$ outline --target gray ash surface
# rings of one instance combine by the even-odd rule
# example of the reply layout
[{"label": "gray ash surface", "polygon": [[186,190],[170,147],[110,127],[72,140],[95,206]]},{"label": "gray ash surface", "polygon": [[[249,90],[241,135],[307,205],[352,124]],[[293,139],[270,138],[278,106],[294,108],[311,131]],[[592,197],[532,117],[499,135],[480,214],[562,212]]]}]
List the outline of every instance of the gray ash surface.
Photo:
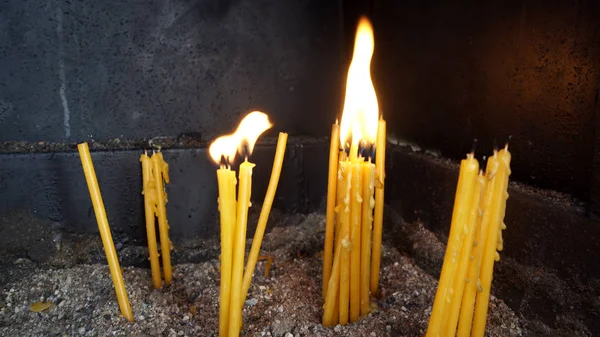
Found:
[{"label": "gray ash surface", "polygon": [[[129,323],[120,315],[108,267],[101,264],[67,264],[60,268],[55,264],[38,264],[25,259],[21,259],[0,271],[8,282],[2,285],[0,297],[0,336],[218,336],[219,261],[215,259],[200,263],[174,265],[174,285],[156,290],[151,287],[150,269],[131,266],[122,268],[135,319],[135,323]],[[300,224],[292,226],[276,226],[265,236],[261,254],[271,256],[275,260],[269,276],[264,276],[264,262],[259,263],[243,312],[244,318],[243,336],[419,336],[425,333],[437,283],[436,279],[418,266],[413,258],[386,244],[383,250],[381,277],[381,297],[373,300],[377,309],[354,324],[326,328],[321,325],[322,306],[321,293],[321,254],[325,217],[313,214],[305,217]],[[490,306],[487,336],[535,336],[527,328],[527,323],[506,306],[502,300],[493,297]],[[39,301],[52,302],[52,307],[42,312],[31,312],[30,306]],[[207,241],[214,246],[205,249],[218,250],[218,241]]]}]

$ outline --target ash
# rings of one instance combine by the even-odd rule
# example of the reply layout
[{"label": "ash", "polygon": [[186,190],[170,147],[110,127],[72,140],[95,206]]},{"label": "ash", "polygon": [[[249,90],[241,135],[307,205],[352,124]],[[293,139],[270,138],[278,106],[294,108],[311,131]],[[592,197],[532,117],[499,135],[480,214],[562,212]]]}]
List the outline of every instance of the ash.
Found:
[{"label": "ash", "polygon": [[[108,267],[100,264],[74,265],[64,268],[20,260],[2,273],[9,273],[9,283],[2,285],[0,297],[0,336],[218,336],[219,263],[217,258],[206,262],[193,264],[178,264],[174,266],[174,280],[172,286],[157,290],[152,288],[149,268],[123,267],[123,274],[136,322],[130,323],[120,315]],[[244,318],[242,336],[421,336],[425,333],[438,280],[417,266],[413,258],[401,253],[389,244],[384,245],[381,275],[381,298],[373,299],[376,310],[354,324],[325,328],[320,324],[322,313],[321,284],[322,259],[321,255],[324,227],[324,215],[312,214],[303,217],[298,225],[285,226],[285,218],[264,237],[261,254],[271,256],[274,261],[269,277],[265,277],[265,263],[259,261],[243,312]],[[487,336],[517,336],[528,335],[520,318],[499,299],[492,296],[489,313]],[[42,312],[32,312],[31,305],[39,301],[52,303],[52,307]],[[432,242],[432,251],[444,249],[439,242]],[[218,249],[218,242],[212,241],[213,249]],[[252,240],[248,240],[248,250]]]}]

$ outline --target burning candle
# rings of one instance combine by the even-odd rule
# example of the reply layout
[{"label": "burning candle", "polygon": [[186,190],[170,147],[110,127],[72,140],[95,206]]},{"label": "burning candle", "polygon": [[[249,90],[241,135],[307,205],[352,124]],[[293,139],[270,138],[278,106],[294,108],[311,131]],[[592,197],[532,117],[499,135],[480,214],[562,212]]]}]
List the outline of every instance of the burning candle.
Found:
[{"label": "burning candle", "polygon": [[[245,291],[243,287],[245,247],[248,210],[250,203],[252,180],[252,170],[256,165],[248,161],[248,157],[252,152],[257,139],[261,134],[272,126],[266,114],[255,111],[248,114],[240,123],[236,131],[232,134],[220,137],[211,144],[209,152],[213,160],[222,165],[217,174],[219,185],[219,210],[221,214],[221,264],[220,314],[219,331],[221,337],[226,336],[232,337],[239,336],[242,325],[242,308],[245,297]],[[275,159],[272,180],[276,178],[274,183],[270,183],[269,189],[272,193],[267,192],[266,205],[266,215],[261,215],[264,224],[259,226],[266,227],[266,222],[276,187],[283,158],[283,153],[280,148],[284,149],[287,135],[282,134],[278,143],[278,155]],[[238,151],[246,158],[239,168],[238,181],[239,179],[237,202],[235,200],[235,174],[229,167]],[[259,242],[256,251],[261,247]]]},{"label": "burning candle", "polygon": [[[339,324],[343,325],[357,320],[370,311],[370,292],[373,279],[377,285],[379,278],[373,278],[373,272],[379,273],[379,264],[372,270],[372,261],[378,262],[381,248],[381,227],[383,207],[383,194],[382,189],[377,200],[381,203],[375,233],[372,234],[373,208],[377,202],[374,198],[375,187],[382,187],[384,176],[383,170],[385,151],[385,134],[385,120],[378,121],[379,112],[377,98],[370,74],[370,64],[374,49],[373,31],[370,22],[363,16],[357,27],[353,58],[348,71],[344,107],[339,128],[339,143],[332,140],[330,144],[330,154],[325,244],[324,254],[323,291],[326,302],[323,325],[335,324],[337,315]],[[370,162],[366,163],[362,151],[367,151],[376,143],[377,155],[375,165]],[[333,255],[341,262],[334,261],[332,270],[330,270],[334,237],[335,233],[336,250]],[[338,133],[337,122],[332,131],[332,138]],[[339,152],[338,144],[346,144],[351,146],[343,146],[343,150]],[[338,178],[336,183],[334,176],[336,172]],[[384,135],[378,140],[379,132]],[[332,284],[336,286],[335,290],[331,289]],[[376,184],[375,179],[382,182]],[[332,291],[340,292],[333,295]]]},{"label": "burning candle", "polygon": [[243,298],[245,299],[247,295],[259,255],[260,249],[270,212],[274,199],[278,184],[282,167],[287,142],[288,134],[286,133],[279,133],[274,162],[270,179],[264,201],[262,206],[248,259],[246,268],[243,279]]},{"label": "burning candle", "polygon": [[166,205],[167,199],[164,187],[164,183],[169,183],[168,165],[165,161],[161,152],[157,152],[152,155],[153,168],[156,196],[156,213],[158,219],[162,261],[162,265],[165,283],[166,285],[170,285],[172,281],[172,270],[170,254],[171,244],[169,237],[169,227],[166,214]]},{"label": "burning candle", "polygon": [[449,237],[438,286],[426,336],[431,337],[443,336],[444,329],[442,325],[447,321],[448,309],[451,305],[453,286],[453,281],[458,262],[458,255],[460,251],[460,246],[462,242],[463,229],[467,224],[473,197],[472,196],[475,190],[479,168],[479,164],[471,152],[466,159],[462,159],[459,175],[451,224]]},{"label": "burning candle", "polygon": [[232,291],[230,303],[229,332],[230,337],[239,336],[242,324],[242,308],[244,300],[242,287],[247,223],[248,209],[250,206],[250,202],[252,178],[252,171],[256,164],[248,162],[247,159],[240,165],[238,179],[239,179],[236,228],[234,236],[233,261],[232,268],[232,279],[231,283]]},{"label": "burning candle", "polygon": [[146,229],[148,244],[149,256],[151,271],[153,288],[161,288],[162,282],[157,245],[155,226],[156,202],[156,184],[153,173],[153,164],[151,158],[145,153],[139,158],[142,165],[143,188],[145,215]]},{"label": "burning candle", "polygon": [[236,182],[235,172],[223,164],[217,171],[217,175],[219,194],[218,204],[220,213],[221,231],[221,268],[220,293],[219,336],[223,337],[228,335],[229,324],[231,285],[233,242],[234,227],[236,222],[236,194],[235,190]]},{"label": "burning candle", "polygon": [[322,292],[323,299],[325,299],[331,274],[332,266],[334,231],[335,209],[337,198],[336,187],[338,172],[339,131],[339,126],[336,120],[336,122],[332,127],[330,143],[329,170],[328,175],[327,203],[326,218],[325,241],[324,246],[323,269]]},{"label": "burning candle", "polygon": [[105,252],[121,313],[128,321],[133,322],[133,316],[116,251],[113,241],[96,175],[87,143],[82,143],[77,145],[82,165],[89,191]]},{"label": "burning candle", "polygon": [[489,173],[491,179],[488,183],[494,185],[490,205],[484,212],[489,212],[490,223],[487,229],[485,244],[483,248],[480,274],[481,286],[481,291],[477,293],[472,331],[472,337],[483,337],[485,332],[490,294],[493,275],[494,262],[500,259],[497,249],[501,230],[505,228],[504,221],[506,202],[508,198],[508,192],[507,192],[509,176],[511,173],[510,167],[511,155],[507,146],[497,154],[498,162],[497,171]]}]

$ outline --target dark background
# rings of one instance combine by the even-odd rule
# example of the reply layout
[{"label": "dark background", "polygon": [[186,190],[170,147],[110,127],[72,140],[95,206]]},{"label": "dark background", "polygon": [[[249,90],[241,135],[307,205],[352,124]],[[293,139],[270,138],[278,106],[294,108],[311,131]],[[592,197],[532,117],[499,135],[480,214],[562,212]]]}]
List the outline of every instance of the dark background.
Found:
[{"label": "dark background", "polygon": [[600,76],[600,6],[598,1],[473,1],[447,2],[276,0],[59,1],[10,0],[0,4],[0,141],[60,142],[101,141],[118,138],[135,140],[197,132],[206,140],[233,129],[242,114],[257,108],[268,112],[276,125],[271,135],[283,129],[293,135],[320,137],[328,135],[330,125],[341,108],[343,86],[358,15],[366,12],[373,19],[376,41],[373,75],[381,106],[391,134],[441,152],[443,156],[457,160],[470,150],[475,137],[479,140],[479,156],[490,154],[494,141],[501,146],[512,135],[513,179],[538,187],[560,191],[586,202],[594,198],[599,174],[594,172],[595,144]]}]

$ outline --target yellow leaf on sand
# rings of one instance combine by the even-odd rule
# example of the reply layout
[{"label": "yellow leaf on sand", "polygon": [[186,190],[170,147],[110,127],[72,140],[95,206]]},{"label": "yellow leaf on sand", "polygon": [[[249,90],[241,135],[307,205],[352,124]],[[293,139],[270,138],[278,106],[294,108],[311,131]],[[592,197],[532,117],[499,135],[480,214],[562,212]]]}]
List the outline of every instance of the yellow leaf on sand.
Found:
[{"label": "yellow leaf on sand", "polygon": [[54,303],[50,302],[36,302],[30,306],[30,310],[33,312],[42,312],[52,307]]}]

